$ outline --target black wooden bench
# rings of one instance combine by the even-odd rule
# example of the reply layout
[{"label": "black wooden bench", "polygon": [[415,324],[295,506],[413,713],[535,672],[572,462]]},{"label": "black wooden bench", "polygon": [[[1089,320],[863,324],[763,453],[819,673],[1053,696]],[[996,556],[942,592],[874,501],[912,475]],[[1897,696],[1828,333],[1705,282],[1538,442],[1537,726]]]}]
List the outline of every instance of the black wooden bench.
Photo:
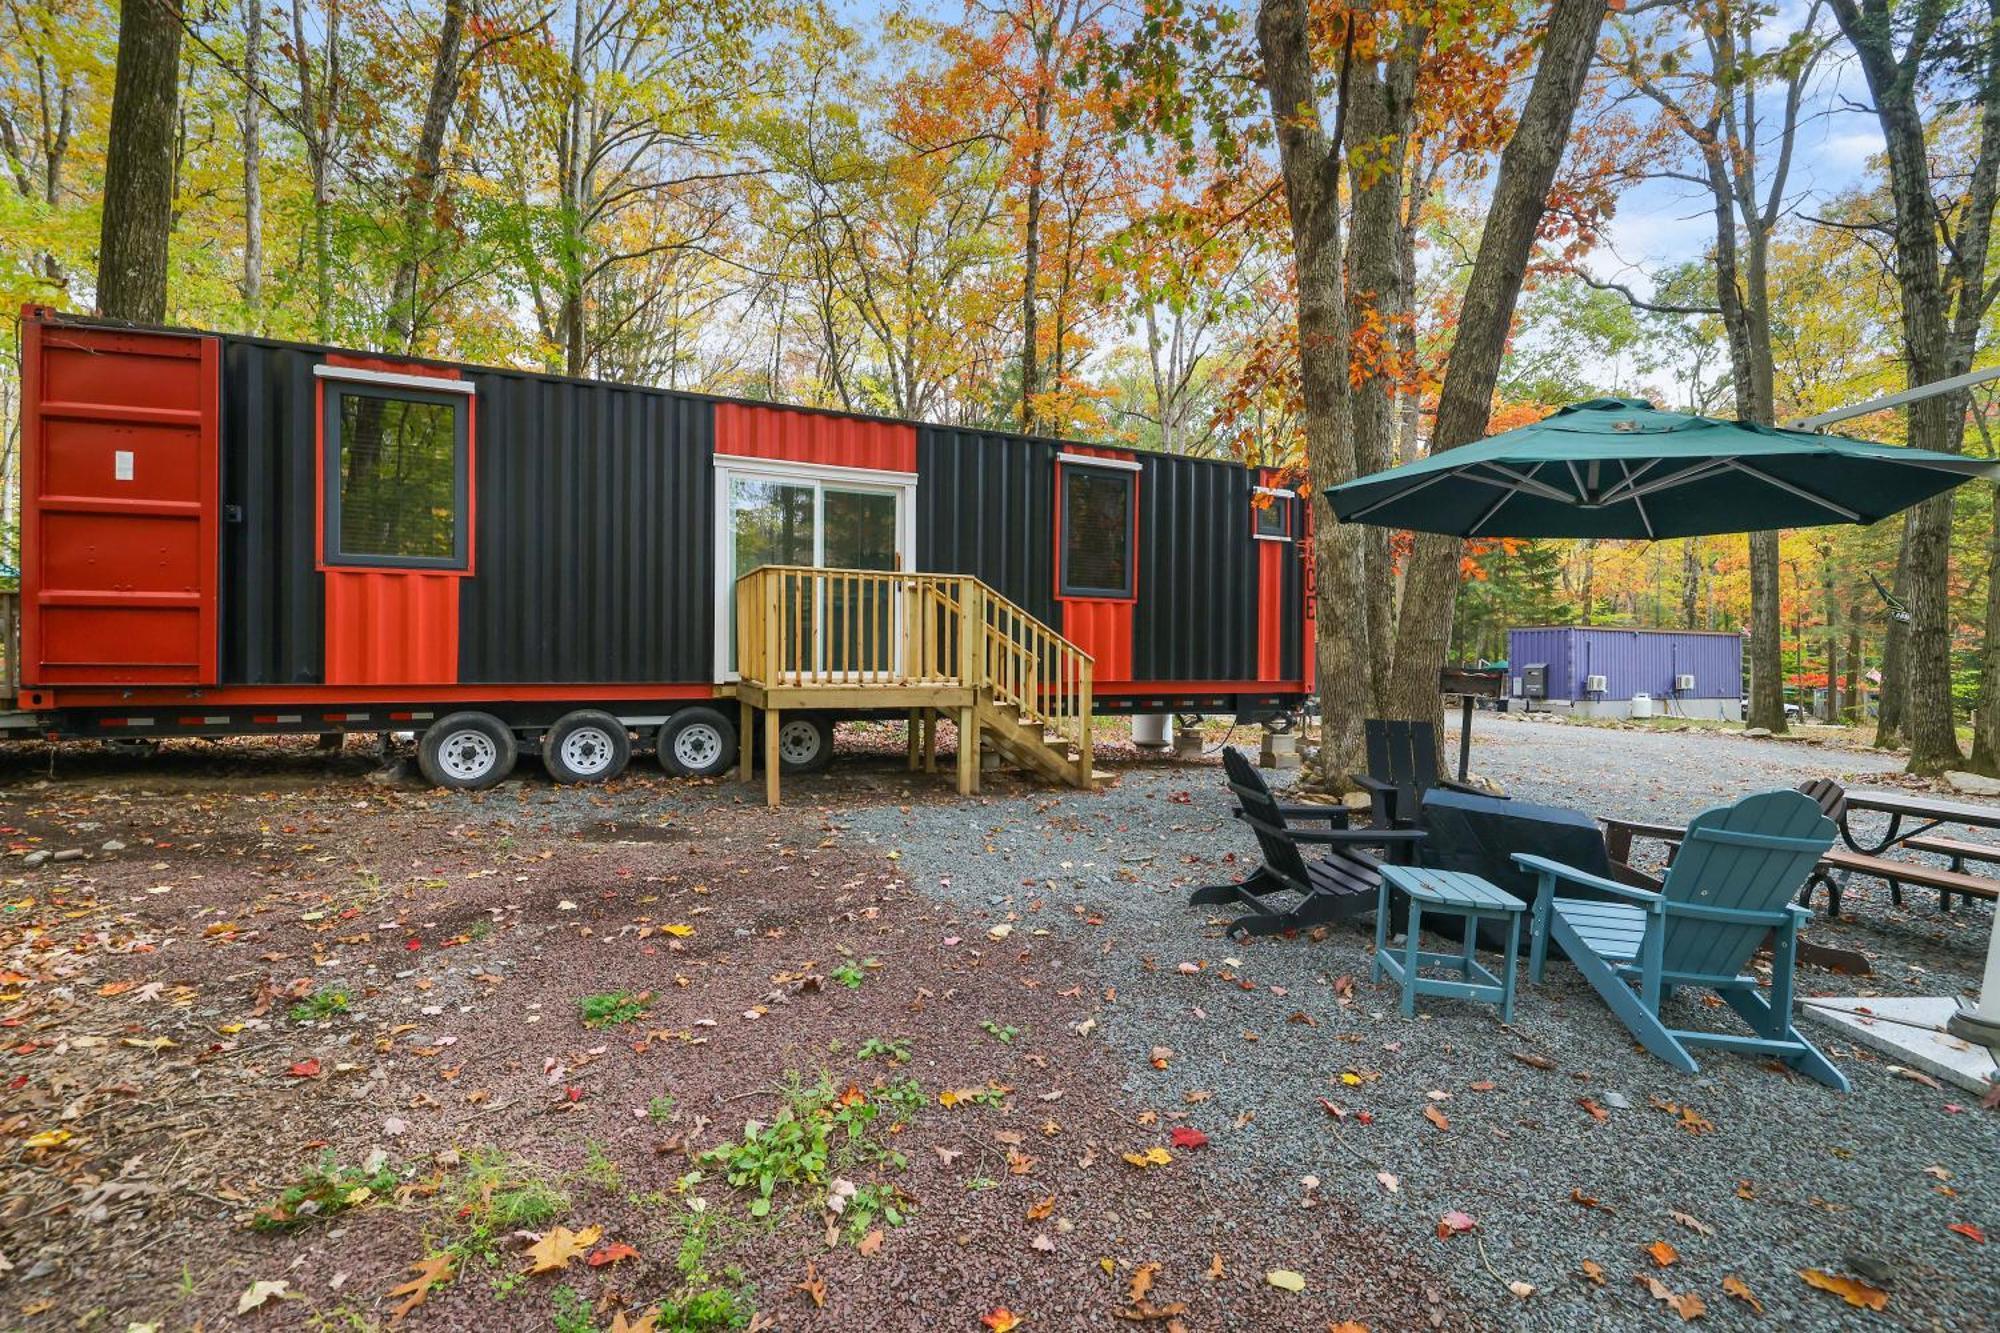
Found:
[{"label": "black wooden bench", "polygon": [[1372,804],[1371,821],[1379,827],[1411,828],[1419,821],[1423,793],[1431,788],[1440,788],[1484,796],[1499,795],[1445,777],[1439,772],[1436,730],[1430,721],[1368,719],[1364,720],[1364,741],[1368,774],[1354,776],[1354,781],[1370,794]]}]

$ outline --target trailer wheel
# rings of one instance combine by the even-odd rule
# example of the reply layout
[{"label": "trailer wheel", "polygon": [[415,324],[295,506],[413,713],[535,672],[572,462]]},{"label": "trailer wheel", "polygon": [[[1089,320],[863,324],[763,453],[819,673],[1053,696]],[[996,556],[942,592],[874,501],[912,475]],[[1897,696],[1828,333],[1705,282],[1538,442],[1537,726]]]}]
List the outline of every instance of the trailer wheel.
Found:
[{"label": "trailer wheel", "polygon": [[687,777],[714,777],[725,772],[737,762],[738,740],[734,726],[721,711],[704,707],[691,707],[674,713],[660,729],[657,747],[659,762],[671,774]]},{"label": "trailer wheel", "polygon": [[782,714],[779,730],[778,743],[781,771],[787,773],[813,773],[824,769],[831,763],[834,741],[834,727],[830,718],[818,713]]},{"label": "trailer wheel", "polygon": [[506,778],[515,767],[518,751],[512,731],[495,716],[470,711],[450,714],[433,724],[424,734],[418,752],[419,767],[425,779],[433,785],[454,790],[483,790],[494,786]]},{"label": "trailer wheel", "polygon": [[628,729],[615,717],[601,710],[583,709],[564,716],[546,733],[542,745],[543,763],[551,778],[560,783],[571,784],[603,782],[615,777],[625,769],[631,755]]}]

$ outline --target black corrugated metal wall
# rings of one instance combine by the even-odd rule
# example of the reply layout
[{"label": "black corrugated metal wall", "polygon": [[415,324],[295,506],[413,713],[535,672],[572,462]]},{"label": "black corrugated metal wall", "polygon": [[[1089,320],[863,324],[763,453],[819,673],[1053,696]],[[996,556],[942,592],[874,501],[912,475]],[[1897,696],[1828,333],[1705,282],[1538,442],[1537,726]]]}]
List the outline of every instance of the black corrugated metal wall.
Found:
[{"label": "black corrugated metal wall", "polygon": [[1051,440],[927,425],[918,427],[917,560],[919,571],[975,575],[1051,627],[1062,626],[1055,600],[1053,479],[1059,446]]},{"label": "black corrugated metal wall", "polygon": [[297,348],[224,339],[221,444],[223,522],[220,535],[220,670],[223,683],[269,685],[316,683],[323,680],[324,599],[322,581],[316,570],[316,474],[313,365],[320,357]]},{"label": "black corrugated metal wall", "polygon": [[1257,676],[1258,559],[1251,527],[1253,473],[1245,468],[1172,455],[1140,454],[1145,467],[1139,487],[1139,585],[1134,617],[1134,678],[1141,680],[1186,681],[1254,680]]},{"label": "black corrugated metal wall", "polygon": [[476,450],[477,573],[460,587],[460,679],[464,682],[684,682],[712,680],[715,606],[712,404],[662,391],[481,372]]},{"label": "black corrugated metal wall", "polygon": [[[713,678],[714,602],[713,406],[706,400],[651,390],[476,369],[474,576],[461,581],[459,678],[462,683],[705,683]],[[222,437],[221,669],[225,684],[315,684],[324,680],[324,592],[316,567],[317,431],[313,367],[324,355],[311,348],[225,338]]]}]

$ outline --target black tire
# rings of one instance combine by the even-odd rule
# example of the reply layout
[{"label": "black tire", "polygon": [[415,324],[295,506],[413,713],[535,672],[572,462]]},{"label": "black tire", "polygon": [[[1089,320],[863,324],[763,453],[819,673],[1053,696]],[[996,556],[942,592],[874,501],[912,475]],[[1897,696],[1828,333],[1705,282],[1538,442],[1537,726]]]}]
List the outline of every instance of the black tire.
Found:
[{"label": "black tire", "polygon": [[469,711],[451,714],[437,721],[424,733],[418,748],[419,769],[432,786],[464,791],[482,790],[494,787],[513,772],[519,753],[513,732],[494,715]]},{"label": "black tire", "polygon": [[819,713],[781,713],[779,741],[780,769],[782,773],[805,774],[822,771],[831,763],[834,745],[834,727],[831,719]]},{"label": "black tire", "polygon": [[630,742],[628,730],[615,716],[601,710],[581,709],[566,715],[546,732],[541,746],[544,767],[554,781],[565,784],[603,783],[621,774],[630,760]]},{"label": "black tire", "polygon": [[685,777],[712,777],[721,775],[737,763],[738,739],[735,726],[722,711],[705,707],[692,707],[675,712],[659,730],[657,749],[659,762],[668,773]]}]

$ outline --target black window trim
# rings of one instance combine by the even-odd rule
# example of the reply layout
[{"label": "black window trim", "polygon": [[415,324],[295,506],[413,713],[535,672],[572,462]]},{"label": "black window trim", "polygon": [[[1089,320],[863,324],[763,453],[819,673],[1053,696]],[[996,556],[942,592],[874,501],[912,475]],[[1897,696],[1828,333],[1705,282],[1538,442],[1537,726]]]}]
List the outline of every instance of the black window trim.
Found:
[{"label": "black window trim", "polygon": [[[1061,535],[1058,578],[1059,595],[1069,599],[1130,600],[1135,597],[1136,563],[1137,482],[1139,470],[1118,460],[1106,460],[1100,465],[1065,457],[1061,460],[1057,500]],[[1066,490],[1073,473],[1121,481],[1125,488],[1125,522],[1123,527],[1126,550],[1124,586],[1117,589],[1076,584],[1070,577],[1069,515]]]},{"label": "black window trim", "polygon": [[[470,569],[470,535],[467,521],[470,493],[470,395],[450,390],[435,391],[326,377],[322,382],[324,391],[321,464],[324,496],[323,563],[330,567],[457,571]],[[454,422],[453,555],[447,557],[379,555],[346,552],[341,546],[340,404],[346,396],[442,405],[452,409]]]}]

